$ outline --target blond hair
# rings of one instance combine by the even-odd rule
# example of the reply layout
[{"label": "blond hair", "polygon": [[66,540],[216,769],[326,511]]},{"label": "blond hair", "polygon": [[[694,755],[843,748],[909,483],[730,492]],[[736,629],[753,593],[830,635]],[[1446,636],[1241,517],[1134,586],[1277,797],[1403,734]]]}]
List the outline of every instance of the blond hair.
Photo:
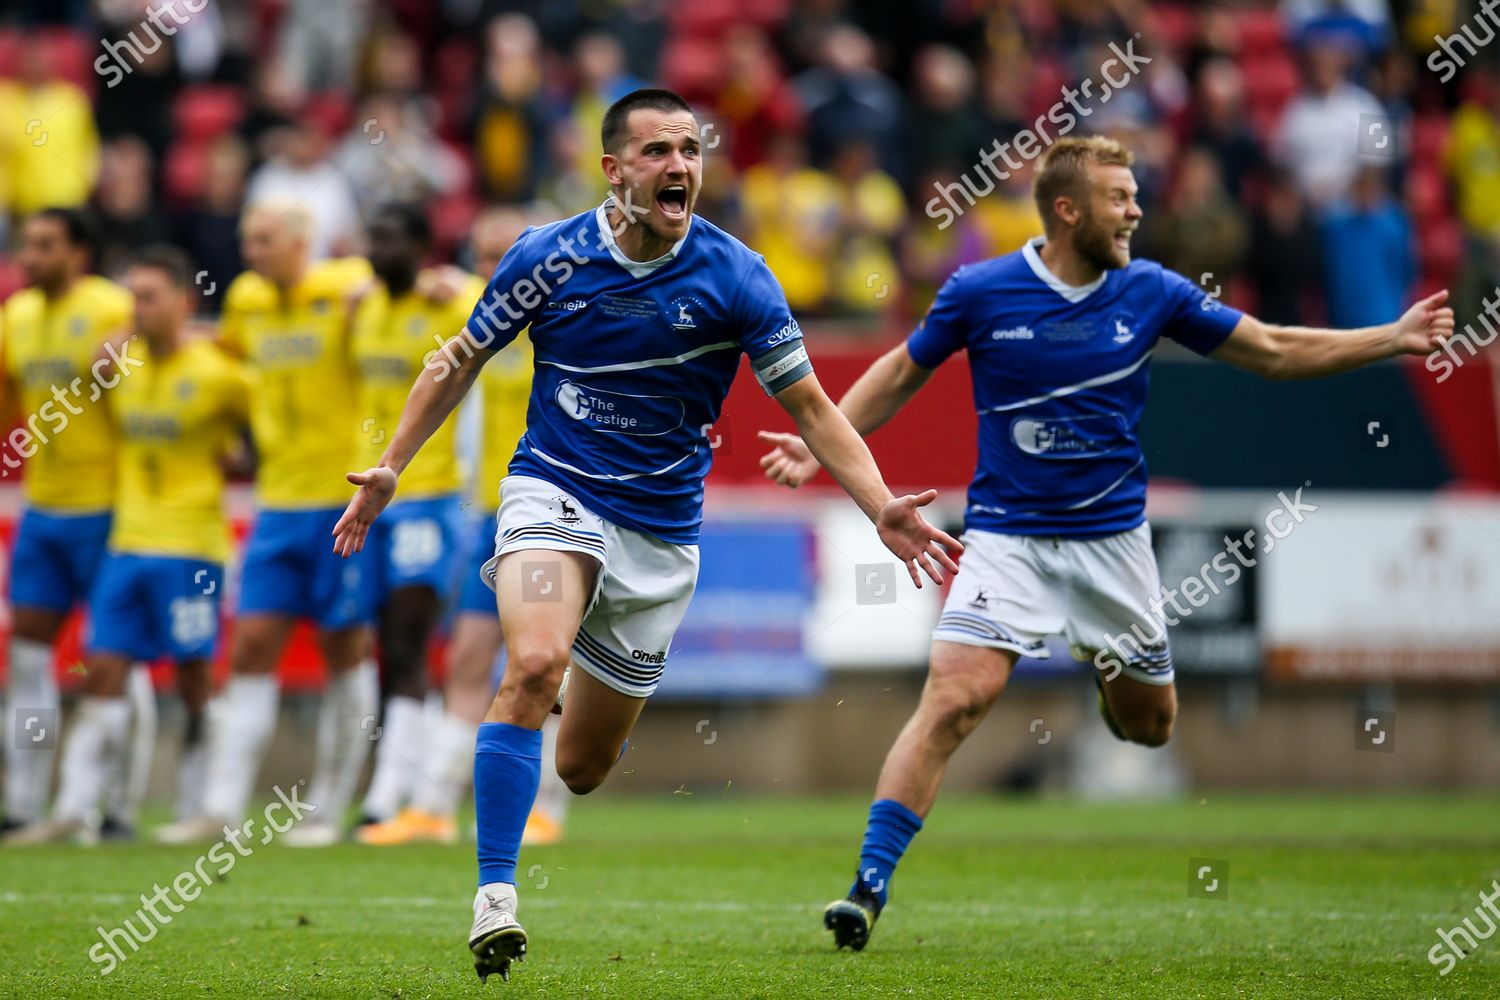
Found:
[{"label": "blond hair", "polygon": [[1052,234],[1059,222],[1054,207],[1057,197],[1069,197],[1081,203],[1086,197],[1089,183],[1088,168],[1093,165],[1132,167],[1134,160],[1133,152],[1117,140],[1102,136],[1065,137],[1058,140],[1047,150],[1033,179],[1033,196],[1046,233]]}]

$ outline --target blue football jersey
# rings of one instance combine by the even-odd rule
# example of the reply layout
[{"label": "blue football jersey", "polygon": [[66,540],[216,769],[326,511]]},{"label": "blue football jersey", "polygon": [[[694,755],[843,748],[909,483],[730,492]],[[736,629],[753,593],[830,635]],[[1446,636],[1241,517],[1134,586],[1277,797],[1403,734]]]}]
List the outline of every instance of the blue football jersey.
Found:
[{"label": "blue football jersey", "polygon": [[768,393],[778,392],[812,372],[799,327],[763,257],[704,219],[693,217],[687,235],[666,254],[651,262],[632,261],[618,248],[606,214],[611,203],[557,223],[528,229],[505,255],[467,322],[468,334],[489,350],[499,350],[529,325],[535,372],[524,433],[508,471],[554,482],[611,523],[683,545],[697,542],[705,479],[713,457],[706,430],[717,420],[743,353]]},{"label": "blue football jersey", "polygon": [[1130,530],[1144,520],[1147,469],[1137,432],[1147,399],[1149,361],[1159,337],[1166,336],[1206,355],[1225,341],[1242,316],[1179,275],[1151,261],[1136,260],[1084,287],[1069,287],[1049,272],[1039,256],[1040,238],[1016,252],[960,268],[949,278],[906,346],[919,366],[934,369],[958,349],[967,349],[979,427],[979,461],[969,490],[966,526],[1010,534],[1097,537]]}]

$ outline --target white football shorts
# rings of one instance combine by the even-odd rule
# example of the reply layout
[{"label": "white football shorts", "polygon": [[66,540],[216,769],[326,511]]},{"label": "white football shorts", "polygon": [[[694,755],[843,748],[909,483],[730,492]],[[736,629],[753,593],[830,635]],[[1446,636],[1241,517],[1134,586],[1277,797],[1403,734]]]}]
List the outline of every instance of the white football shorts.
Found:
[{"label": "white football shorts", "polygon": [[1108,651],[1098,662],[1142,682],[1160,686],[1174,683],[1174,671],[1162,616],[1147,603],[1163,596],[1148,523],[1128,531],[1095,539],[1019,535],[973,530],[962,536],[965,549],[932,638],[936,640],[1010,650],[1040,659],[1050,657],[1042,639],[1049,635],[1063,635],[1077,659],[1093,659],[1100,650]]},{"label": "white football shorts", "polygon": [[[485,581],[493,590],[499,557],[522,549],[579,552],[594,558],[600,566],[594,591],[572,649],[573,663],[606,685],[631,697],[647,698],[654,692],[665,667],[674,634],[683,619],[695,589],[699,566],[699,547],[668,543],[648,534],[616,526],[590,511],[579,499],[545,480],[523,476],[507,476],[500,485],[501,502],[497,519],[496,554],[480,569]],[[539,587],[545,587],[545,573],[539,570]]]}]

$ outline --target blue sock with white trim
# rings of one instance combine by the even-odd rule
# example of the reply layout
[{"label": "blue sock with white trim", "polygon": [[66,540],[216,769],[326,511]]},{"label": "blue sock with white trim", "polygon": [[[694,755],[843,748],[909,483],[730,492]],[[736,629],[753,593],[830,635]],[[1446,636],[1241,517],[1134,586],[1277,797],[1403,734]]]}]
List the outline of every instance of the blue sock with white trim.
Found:
[{"label": "blue sock with white trim", "polygon": [[485,722],[478,727],[474,768],[479,886],[497,882],[513,884],[522,835],[540,784],[542,732],[505,723]]},{"label": "blue sock with white trim", "polygon": [[851,890],[851,894],[863,888],[874,894],[883,908],[886,902],[891,878],[898,863],[913,838],[923,825],[923,820],[906,806],[892,799],[882,799],[874,802],[870,808],[868,821],[855,882]]}]

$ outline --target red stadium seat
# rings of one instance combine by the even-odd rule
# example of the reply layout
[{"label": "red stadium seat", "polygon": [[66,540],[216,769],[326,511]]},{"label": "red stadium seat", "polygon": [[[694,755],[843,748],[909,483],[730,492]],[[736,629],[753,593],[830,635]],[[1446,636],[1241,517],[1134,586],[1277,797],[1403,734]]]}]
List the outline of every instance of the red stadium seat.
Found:
[{"label": "red stadium seat", "polygon": [[1450,286],[1457,275],[1464,251],[1464,241],[1461,228],[1452,217],[1430,222],[1417,230],[1419,269],[1424,278],[1431,278]]},{"label": "red stadium seat", "polygon": [[189,88],[177,99],[174,109],[174,119],[183,140],[200,141],[214,138],[234,128],[245,115],[245,98],[237,87],[206,84]]},{"label": "red stadium seat", "polygon": [[166,201],[173,208],[184,208],[201,194],[206,178],[208,143],[202,141],[180,140],[168,148],[163,165],[163,190]]},{"label": "red stadium seat", "polygon": [[1156,36],[1160,44],[1179,52],[1184,51],[1191,46],[1197,31],[1197,12],[1188,6],[1176,3],[1155,5],[1151,10],[1151,16],[1154,22]]},{"label": "red stadium seat", "polygon": [[1239,26],[1242,51],[1246,55],[1282,51],[1287,48],[1285,26],[1276,10],[1272,7],[1247,9],[1239,15]]},{"label": "red stadium seat", "polygon": [[16,76],[19,69],[20,54],[26,44],[26,37],[24,33],[15,29],[0,30],[0,77],[9,78]]},{"label": "red stadium seat", "polygon": [[39,44],[44,50],[48,63],[56,75],[78,86],[93,98],[98,86],[99,76],[93,71],[92,63],[97,57],[98,38],[76,29],[66,28],[51,28],[33,35],[33,41],[29,44]]},{"label": "red stadium seat", "polygon": [[1440,162],[1447,142],[1450,129],[1450,122],[1448,116],[1441,112],[1427,112],[1416,117],[1413,122],[1410,148],[1412,157],[1415,162],[1436,164]]}]

